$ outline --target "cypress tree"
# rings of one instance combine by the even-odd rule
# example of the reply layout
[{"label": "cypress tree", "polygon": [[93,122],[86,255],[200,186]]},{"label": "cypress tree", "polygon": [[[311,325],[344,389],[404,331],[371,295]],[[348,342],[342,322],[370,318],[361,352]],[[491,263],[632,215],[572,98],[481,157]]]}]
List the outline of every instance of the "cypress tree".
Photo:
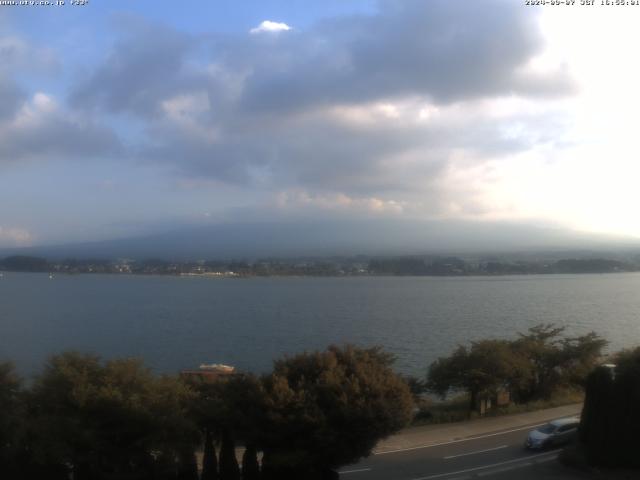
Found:
[{"label": "cypress tree", "polygon": [[581,440],[586,447],[587,460],[593,464],[603,464],[609,456],[608,425],[611,421],[612,409],[612,379],[611,372],[605,368],[597,368],[588,376],[586,384],[585,399],[582,415],[579,435]]},{"label": "cypress tree", "polygon": [[241,479],[239,466],[235,454],[235,444],[229,431],[226,428],[223,432],[220,456],[220,480],[239,480]]},{"label": "cypress tree", "polygon": [[205,439],[203,459],[203,466],[201,480],[219,480],[218,471],[218,465],[216,453],[211,432],[207,428]]},{"label": "cypress tree", "polygon": [[616,376],[613,387],[613,396],[615,400],[614,418],[610,426],[610,447],[614,465],[635,468],[640,467],[640,459],[638,455],[638,440],[640,433],[640,415],[638,407],[640,403],[640,347],[632,351],[623,353],[618,361],[618,366],[616,370]]},{"label": "cypress tree", "polygon": [[242,460],[242,480],[260,480],[260,473],[259,464],[257,458],[257,451],[255,445],[249,444],[246,448]]},{"label": "cypress tree", "polygon": [[614,372],[606,368],[598,368],[588,376],[586,394],[580,429],[580,439],[585,448],[587,459],[591,465],[615,467],[640,467],[640,459],[637,453],[637,440],[640,433],[640,414],[637,409],[640,402],[640,348],[629,351],[624,351],[618,354]]},{"label": "cypress tree", "polygon": [[178,470],[178,480],[198,480],[197,462],[195,454],[192,450],[186,450],[180,454]]},{"label": "cypress tree", "polygon": [[162,480],[175,480],[177,476],[176,464],[174,456],[166,452],[162,452],[155,461],[155,478]]}]

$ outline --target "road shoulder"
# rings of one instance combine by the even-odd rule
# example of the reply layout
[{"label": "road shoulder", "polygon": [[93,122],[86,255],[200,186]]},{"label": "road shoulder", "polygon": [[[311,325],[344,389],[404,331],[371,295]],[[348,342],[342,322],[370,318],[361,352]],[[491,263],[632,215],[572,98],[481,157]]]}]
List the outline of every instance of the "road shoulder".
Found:
[{"label": "road shoulder", "polygon": [[494,417],[488,417],[462,422],[414,427],[408,428],[378,443],[373,452],[376,455],[414,449],[455,442],[521,429],[525,429],[532,426],[542,424],[552,419],[570,416],[579,415],[583,404],[573,404],[564,406],[530,412]]}]

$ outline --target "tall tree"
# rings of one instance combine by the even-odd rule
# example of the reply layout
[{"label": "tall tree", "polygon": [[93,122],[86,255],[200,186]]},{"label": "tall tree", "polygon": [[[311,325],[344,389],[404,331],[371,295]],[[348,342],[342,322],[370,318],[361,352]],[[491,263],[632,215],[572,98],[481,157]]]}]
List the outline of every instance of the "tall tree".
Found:
[{"label": "tall tree", "polygon": [[353,462],[369,454],[378,441],[405,426],[411,420],[413,404],[411,393],[406,383],[390,369],[394,358],[379,348],[363,349],[351,346],[340,347],[332,346],[325,351],[305,353],[275,361],[273,373],[264,379],[267,417],[260,444],[264,450],[263,476],[279,474],[277,478],[308,478]]},{"label": "tall tree", "polygon": [[547,398],[561,387],[568,386],[583,387],[587,374],[597,362],[607,342],[593,332],[577,337],[566,338],[560,337],[565,328],[547,324],[541,324],[531,328],[515,340],[500,340],[490,339],[472,342],[470,347],[460,346],[448,357],[441,357],[431,364],[429,368],[427,385],[430,391],[445,396],[449,391],[463,390],[469,394],[471,409],[475,404],[478,395],[492,395],[502,388],[509,389],[515,402],[524,403],[537,398]]},{"label": "tall tree", "polygon": [[25,413],[21,401],[21,382],[14,370],[13,364],[6,362],[0,364],[0,477],[12,478],[16,475],[18,470],[24,466],[20,464],[25,460],[20,457],[20,445],[22,441],[21,437],[24,432]]},{"label": "tall tree", "polygon": [[197,460],[193,449],[189,448],[179,453],[179,460],[178,473],[177,480],[197,480],[199,479],[198,475]]},{"label": "tall tree", "polygon": [[260,472],[259,465],[257,457],[257,452],[256,447],[252,444],[248,444],[245,449],[242,460],[242,480],[260,480]]},{"label": "tall tree", "polygon": [[240,480],[241,476],[239,467],[236,456],[235,447],[235,443],[229,430],[225,429],[223,432],[222,439],[220,457],[220,480]]},{"label": "tall tree", "polygon": [[524,360],[513,348],[510,342],[503,340],[483,340],[477,342],[473,342],[470,349],[460,345],[451,356],[440,358],[430,366],[428,374],[428,386],[431,391],[443,396],[453,390],[464,390],[469,394],[470,410],[474,409],[479,396],[493,396],[502,388],[511,389],[514,383],[520,382],[522,377],[526,375],[525,370]]},{"label": "tall tree", "polygon": [[36,380],[30,394],[30,413],[33,419],[35,441],[41,460],[61,465],[71,464],[76,478],[102,475],[123,476],[148,471],[152,462],[152,454],[169,460],[192,450],[199,438],[194,426],[187,417],[187,404],[194,392],[176,378],[154,376],[139,360],[128,359],[103,362],[94,356],[68,352],[51,358],[44,371]]},{"label": "tall tree", "polygon": [[218,480],[218,465],[216,453],[214,445],[212,432],[206,428],[204,448],[201,480]]},{"label": "tall tree", "polygon": [[588,376],[585,402],[581,419],[580,432],[580,439],[585,448],[588,461],[593,465],[602,466],[639,468],[640,464],[637,447],[640,436],[640,413],[638,409],[640,402],[640,347],[633,350],[624,351],[616,356],[614,369],[602,367],[596,369]]}]

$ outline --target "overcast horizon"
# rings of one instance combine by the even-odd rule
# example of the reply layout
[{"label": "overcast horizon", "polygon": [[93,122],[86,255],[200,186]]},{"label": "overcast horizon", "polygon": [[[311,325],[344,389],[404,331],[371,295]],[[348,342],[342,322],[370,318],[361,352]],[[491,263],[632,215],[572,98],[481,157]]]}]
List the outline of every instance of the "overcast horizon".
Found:
[{"label": "overcast horizon", "polygon": [[445,242],[465,244],[481,225],[485,244],[516,245],[535,230],[537,243],[552,245],[556,238],[610,238],[633,243],[640,239],[640,219],[634,209],[640,201],[637,124],[640,113],[640,72],[633,61],[640,7],[529,7],[511,0],[353,1],[187,1],[165,4],[144,0],[93,0],[84,6],[0,6],[0,249],[110,240],[235,225],[262,225],[264,233],[291,224],[291,233],[313,222],[346,230],[326,238],[325,245],[355,245],[363,226],[416,225],[384,238],[396,249],[438,236],[428,226],[452,224]]}]

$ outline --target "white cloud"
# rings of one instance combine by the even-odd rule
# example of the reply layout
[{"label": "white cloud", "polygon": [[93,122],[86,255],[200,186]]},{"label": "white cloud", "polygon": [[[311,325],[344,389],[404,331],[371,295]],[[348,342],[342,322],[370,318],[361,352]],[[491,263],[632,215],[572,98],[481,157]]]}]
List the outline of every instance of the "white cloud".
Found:
[{"label": "white cloud", "polygon": [[25,229],[16,227],[6,227],[0,226],[0,245],[5,246],[16,246],[20,247],[32,245],[33,237],[31,233]]},{"label": "white cloud", "polygon": [[16,68],[28,71],[45,72],[55,69],[58,65],[58,60],[53,50],[45,47],[34,47],[32,43],[26,41],[21,38],[13,36],[2,36],[0,39],[0,62],[5,70]]},{"label": "white cloud", "polygon": [[405,202],[398,201],[391,199],[383,199],[375,197],[362,197],[350,196],[343,193],[334,193],[314,194],[301,189],[295,189],[279,192],[275,198],[275,204],[280,210],[292,211],[314,209],[322,211],[329,211],[345,213],[391,214],[402,214],[406,206]]},{"label": "white cloud", "polygon": [[258,34],[268,32],[275,32],[275,33],[283,31],[287,31],[291,29],[291,27],[285,23],[279,22],[275,22],[268,20],[264,20],[266,21],[261,22],[259,26],[252,28],[249,32],[252,34]]},{"label": "white cloud", "polygon": [[120,145],[118,139],[111,130],[94,122],[89,118],[60,106],[57,100],[51,95],[41,92],[36,92],[29,99],[25,99],[14,114],[4,119],[0,116],[0,165],[27,159],[47,159],[68,157],[93,156],[117,151]]}]

